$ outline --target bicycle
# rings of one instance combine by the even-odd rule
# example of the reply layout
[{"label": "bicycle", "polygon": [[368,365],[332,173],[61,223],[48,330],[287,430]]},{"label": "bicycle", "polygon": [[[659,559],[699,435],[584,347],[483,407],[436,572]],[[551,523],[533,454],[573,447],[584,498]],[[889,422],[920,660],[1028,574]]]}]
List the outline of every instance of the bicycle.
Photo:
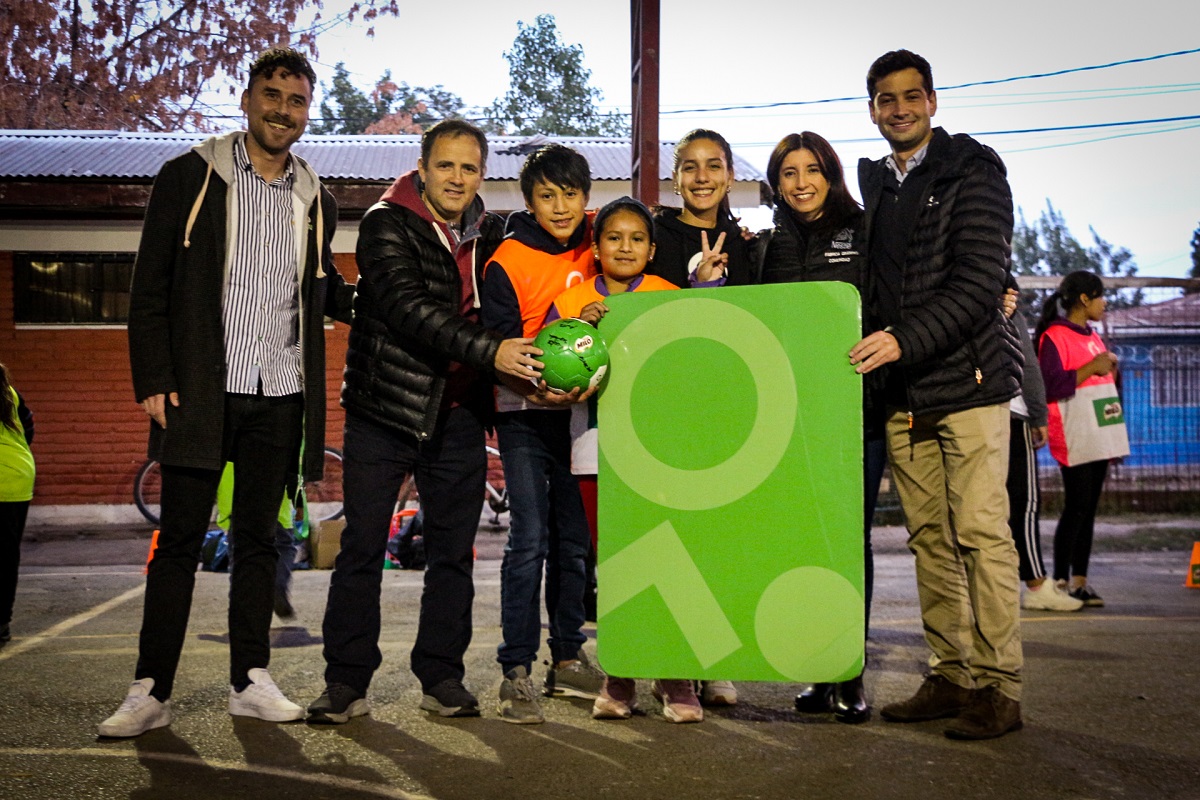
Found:
[{"label": "bicycle", "polygon": [[[305,482],[304,490],[305,500],[308,504],[310,519],[317,521],[339,520],[344,511],[342,496],[342,452],[334,447],[324,447],[324,475],[321,480]],[[144,517],[153,524],[158,525],[160,518],[161,475],[158,462],[149,458],[139,469],[134,482],[134,502]]]}]

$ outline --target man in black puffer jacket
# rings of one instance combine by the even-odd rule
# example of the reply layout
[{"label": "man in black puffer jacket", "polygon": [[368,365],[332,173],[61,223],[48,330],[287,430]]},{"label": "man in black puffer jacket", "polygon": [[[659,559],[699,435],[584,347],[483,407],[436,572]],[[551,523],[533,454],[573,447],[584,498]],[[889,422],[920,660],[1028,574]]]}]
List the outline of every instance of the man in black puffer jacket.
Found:
[{"label": "man in black puffer jacket", "polygon": [[365,693],[382,657],[379,649],[381,580],[389,526],[399,489],[408,472],[414,473],[424,512],[427,566],[417,635],[410,664],[423,689],[422,708],[443,716],[478,716],[477,700],[464,686],[463,656],[472,636],[473,546],[483,501],[486,464],[484,433],[493,413],[493,376],[500,372],[523,378],[539,377],[529,339],[504,339],[479,324],[478,276],[503,236],[503,221],[485,211],[477,194],[486,166],[487,142],[482,132],[462,120],[447,120],[425,131],[418,169],[399,177],[361,221],[357,252],[359,274],[341,401],[346,410],[344,445],[345,527],[331,582],[323,626],[326,690],[308,709],[310,723],[340,723],[369,712]]},{"label": "man in black puffer jacket", "polygon": [[871,66],[867,79],[871,117],[893,152],[881,161],[860,161],[860,185],[866,206],[873,311],[884,328],[862,340],[849,354],[861,374],[889,363],[886,394],[889,459],[909,531],[909,546],[916,558],[919,599],[933,671],[912,699],[883,707],[882,717],[900,723],[954,717],[945,734],[958,739],[990,739],[1021,727],[1020,705],[1022,656],[1019,631],[1017,555],[1007,526],[1008,401],[1019,392],[1022,360],[1016,335],[997,306],[1009,273],[1013,219],[1011,194],[1002,162],[993,151],[965,135],[952,136],[930,124],[938,103],[927,61],[901,49],[884,55]]}]

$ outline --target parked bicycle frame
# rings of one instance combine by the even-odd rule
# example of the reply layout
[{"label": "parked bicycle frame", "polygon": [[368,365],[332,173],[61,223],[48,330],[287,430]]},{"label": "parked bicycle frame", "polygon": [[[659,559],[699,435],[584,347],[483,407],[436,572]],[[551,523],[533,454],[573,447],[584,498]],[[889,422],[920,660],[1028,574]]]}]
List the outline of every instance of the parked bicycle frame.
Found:
[{"label": "parked bicycle frame", "polygon": [[[304,494],[309,510],[309,519],[316,521],[338,520],[343,514],[342,489],[342,454],[337,448],[325,447],[324,452],[324,475],[322,480],[305,482]],[[161,475],[158,462],[150,459],[143,464],[137,473],[134,484],[134,501],[142,515],[153,524],[158,525],[160,518]]]},{"label": "parked bicycle frame", "polygon": [[[304,495],[309,507],[310,520],[323,521],[339,519],[344,513],[342,494],[342,454],[337,448],[325,447],[324,477],[319,481],[306,482]],[[146,460],[138,471],[134,484],[134,500],[140,512],[153,524],[159,524],[161,479],[158,461]],[[485,483],[485,501],[492,515],[491,525],[500,525],[500,515],[509,510],[507,487],[496,488],[489,477]],[[410,501],[418,501],[414,478],[410,474],[402,486],[397,503],[398,509],[404,509]],[[489,476],[495,469],[499,469],[499,451],[487,445]]]}]

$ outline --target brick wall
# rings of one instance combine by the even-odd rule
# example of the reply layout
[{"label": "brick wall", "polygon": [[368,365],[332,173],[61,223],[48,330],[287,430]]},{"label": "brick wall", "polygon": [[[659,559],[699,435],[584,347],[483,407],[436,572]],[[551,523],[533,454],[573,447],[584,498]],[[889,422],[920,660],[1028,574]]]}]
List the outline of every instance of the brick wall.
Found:
[{"label": "brick wall", "polygon": [[[36,434],[33,449],[38,471],[34,505],[131,504],[134,477],[145,456],[148,420],[134,400],[129,367],[126,330],[123,326],[99,329],[16,329],[13,322],[13,254],[0,251],[0,361],[8,366],[15,387],[21,392],[35,416]],[[327,362],[327,443],[339,448],[344,417],[338,401],[349,328],[339,323],[326,330]],[[353,253],[335,255],[339,271],[351,283],[357,276]]]}]

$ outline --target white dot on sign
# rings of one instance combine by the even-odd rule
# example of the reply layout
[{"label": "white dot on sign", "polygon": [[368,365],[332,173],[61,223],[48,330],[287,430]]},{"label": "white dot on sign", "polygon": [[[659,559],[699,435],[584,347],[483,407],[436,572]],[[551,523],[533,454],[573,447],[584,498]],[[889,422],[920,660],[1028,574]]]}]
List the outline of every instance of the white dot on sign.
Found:
[{"label": "white dot on sign", "polygon": [[755,625],[756,638],[763,657],[772,667],[791,680],[807,682],[829,682],[854,677],[845,673],[858,663],[864,648],[864,599],[857,589],[842,575],[828,568],[813,566],[804,566],[787,571],[772,581],[761,596],[756,610]]}]

